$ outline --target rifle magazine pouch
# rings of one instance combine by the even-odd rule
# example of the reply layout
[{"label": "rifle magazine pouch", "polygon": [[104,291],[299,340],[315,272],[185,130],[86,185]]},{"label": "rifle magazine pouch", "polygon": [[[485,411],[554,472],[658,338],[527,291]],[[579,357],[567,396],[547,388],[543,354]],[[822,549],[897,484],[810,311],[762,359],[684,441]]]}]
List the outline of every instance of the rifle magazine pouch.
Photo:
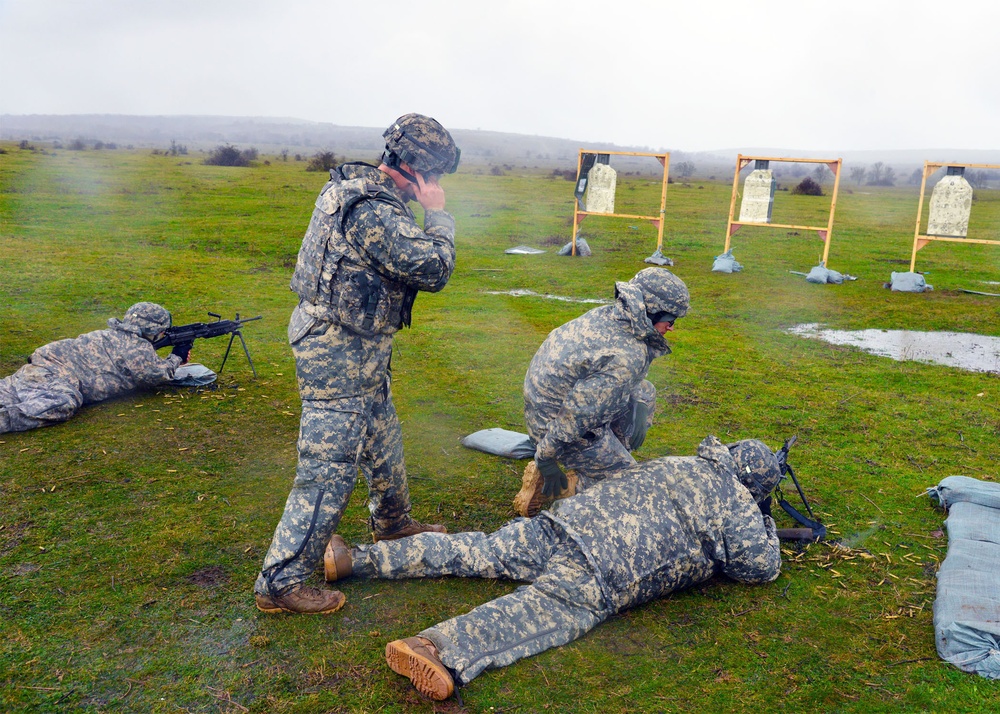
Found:
[{"label": "rifle magazine pouch", "polygon": [[928,492],[949,510],[946,525],[949,540],[947,555],[937,574],[937,593],[933,608],[936,646],[940,657],[962,670],[992,679],[1000,679],[1000,485],[962,476],[949,476]]}]

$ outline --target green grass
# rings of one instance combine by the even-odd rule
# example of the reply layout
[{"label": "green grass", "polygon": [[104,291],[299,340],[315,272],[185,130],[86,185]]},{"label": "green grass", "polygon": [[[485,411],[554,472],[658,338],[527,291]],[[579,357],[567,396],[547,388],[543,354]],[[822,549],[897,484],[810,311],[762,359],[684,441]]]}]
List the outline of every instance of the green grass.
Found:
[{"label": "green grass", "polygon": [[[977,281],[1000,280],[1000,247],[931,244],[917,258],[936,291],[914,296],[884,290],[890,271],[908,269],[918,190],[841,188],[829,266],[859,278],[840,286],[816,286],[787,271],[808,271],[823,252],[818,238],[777,229],[743,229],[732,241],[743,274],[711,274],[711,261],[722,249],[731,185],[726,181],[673,184],[668,191],[664,250],[692,291],[692,310],[670,338],[675,351],[650,369],[659,393],[657,417],[639,457],[692,453],[704,434],[779,442],[797,432],[793,461],[822,518],[852,549],[788,548],[780,579],[755,589],[719,581],[640,607],[568,646],[481,676],[452,701],[433,706],[384,666],[383,645],[514,589],[513,583],[481,581],[347,582],[345,610],[325,618],[263,616],[253,608],[251,587],[294,475],[299,403],[285,329],[295,298],[286,287],[322,176],[293,161],[239,170],[125,151],[31,153],[7,144],[0,166],[0,374],[10,374],[40,344],[99,328],[138,299],[160,301],[180,323],[201,320],[207,311],[265,316],[244,330],[261,377],[255,381],[241,354],[232,355],[216,390],[144,393],[85,409],[64,425],[0,438],[0,706],[5,711],[179,712],[487,711],[987,711],[1000,705],[996,685],[943,664],[935,655],[932,624],[935,568],[946,552],[942,514],[917,494],[949,474],[997,477],[1000,389],[998,376],[881,358],[784,333],[793,324],[818,321],[839,329],[902,328],[1000,334],[999,299],[958,293],[963,288],[1000,292]],[[611,297],[613,281],[631,278],[655,247],[655,229],[628,219],[588,218],[581,229],[596,253],[589,259],[558,258],[553,250],[570,239],[572,182],[536,175],[486,176],[464,171],[444,181],[458,225],[458,269],[444,292],[417,298],[413,328],[399,333],[392,366],[416,517],[460,530],[497,528],[509,519],[522,465],[462,449],[459,437],[486,426],[522,429],[521,385],[525,368],[548,331],[588,309],[586,305],[486,294],[519,288],[577,297]],[[774,222],[823,221],[830,200],[781,194],[776,201]],[[996,239],[1000,220],[998,192],[977,192],[971,232]],[[620,191],[643,212],[659,203],[659,182],[623,177]],[[348,541],[367,539],[365,489],[357,490],[340,528]],[[198,341],[192,357],[217,369],[225,341]],[[502,250],[523,243],[548,247],[545,256],[507,256]]]}]

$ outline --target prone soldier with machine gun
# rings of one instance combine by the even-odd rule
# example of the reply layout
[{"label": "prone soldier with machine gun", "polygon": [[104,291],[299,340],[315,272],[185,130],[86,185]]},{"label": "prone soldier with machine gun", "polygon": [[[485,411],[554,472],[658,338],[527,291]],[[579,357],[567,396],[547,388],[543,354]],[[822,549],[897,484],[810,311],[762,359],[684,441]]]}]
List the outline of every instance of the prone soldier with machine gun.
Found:
[{"label": "prone soldier with machine gun", "polygon": [[[127,394],[139,388],[153,388],[170,383],[179,367],[187,362],[194,339],[231,334],[224,365],[234,339],[238,336],[252,368],[253,364],[241,331],[242,324],[262,318],[222,320],[220,316],[210,313],[218,321],[173,327],[170,313],[159,304],[140,302],[130,307],[122,320],[114,318],[108,320],[108,329],[92,331],[76,338],[59,340],[37,348],[23,367],[13,374],[0,380],[0,433],[22,431],[55,424],[69,419],[83,406]],[[171,356],[162,359],[156,353],[156,348],[174,346]]]}]

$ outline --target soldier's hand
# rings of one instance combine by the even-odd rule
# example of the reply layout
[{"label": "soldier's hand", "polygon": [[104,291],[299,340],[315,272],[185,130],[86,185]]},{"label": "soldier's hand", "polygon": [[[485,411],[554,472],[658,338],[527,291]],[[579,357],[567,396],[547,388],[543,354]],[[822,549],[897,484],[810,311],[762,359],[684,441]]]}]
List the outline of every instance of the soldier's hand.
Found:
[{"label": "soldier's hand", "polygon": [[417,182],[414,188],[414,197],[425,210],[443,210],[445,207],[445,193],[442,187],[440,186],[436,177],[432,176],[428,178],[423,177],[419,172],[413,172]]},{"label": "soldier's hand", "polygon": [[171,354],[176,355],[182,358],[182,364],[186,364],[189,360],[190,352],[193,346],[193,342],[185,342],[174,345]]},{"label": "soldier's hand", "polygon": [[772,501],[772,497],[770,495],[766,498],[757,504],[762,514],[769,517],[772,515],[771,510]]},{"label": "soldier's hand", "polygon": [[636,399],[633,408],[633,427],[628,450],[633,451],[639,448],[643,443],[645,439],[647,431],[647,425],[649,414],[649,409],[647,405]]},{"label": "soldier's hand", "polygon": [[555,498],[564,490],[568,487],[568,480],[565,474],[560,468],[554,459],[536,459],[535,463],[543,479],[543,487],[542,491],[544,495],[550,498]]}]

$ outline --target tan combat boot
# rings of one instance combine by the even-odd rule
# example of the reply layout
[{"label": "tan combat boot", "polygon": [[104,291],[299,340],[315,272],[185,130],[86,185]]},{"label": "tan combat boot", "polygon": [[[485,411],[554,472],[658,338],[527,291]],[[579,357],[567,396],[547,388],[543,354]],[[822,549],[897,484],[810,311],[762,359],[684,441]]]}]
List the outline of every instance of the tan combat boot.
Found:
[{"label": "tan combat boot", "polygon": [[454,681],[452,675],[438,657],[436,648],[428,639],[420,637],[411,637],[388,643],[386,647],[386,661],[390,668],[396,673],[409,678],[413,686],[423,695],[434,700],[445,700],[454,693]]},{"label": "tan combat boot", "polygon": [[426,532],[447,533],[446,526],[439,524],[425,524],[409,517],[402,527],[398,528],[390,533],[380,533],[373,531],[373,542],[395,540],[417,534]]},{"label": "tan combat boot", "polygon": [[[535,516],[549,500],[543,493],[544,481],[534,461],[530,460],[526,466],[522,478],[522,488],[514,498],[513,505],[516,512],[521,516],[530,518]],[[575,472],[569,470],[566,474],[568,483],[567,488],[560,492],[557,499],[575,495],[578,479]]]},{"label": "tan combat boot", "polygon": [[346,597],[339,591],[302,586],[280,596],[264,595],[259,593],[255,593],[256,606],[258,610],[271,614],[278,613],[309,614],[329,614],[337,611],[346,603]]},{"label": "tan combat boot", "polygon": [[340,535],[334,534],[328,544],[324,554],[324,573],[326,581],[332,582],[349,577],[352,573],[353,565],[350,549],[346,542]]}]

